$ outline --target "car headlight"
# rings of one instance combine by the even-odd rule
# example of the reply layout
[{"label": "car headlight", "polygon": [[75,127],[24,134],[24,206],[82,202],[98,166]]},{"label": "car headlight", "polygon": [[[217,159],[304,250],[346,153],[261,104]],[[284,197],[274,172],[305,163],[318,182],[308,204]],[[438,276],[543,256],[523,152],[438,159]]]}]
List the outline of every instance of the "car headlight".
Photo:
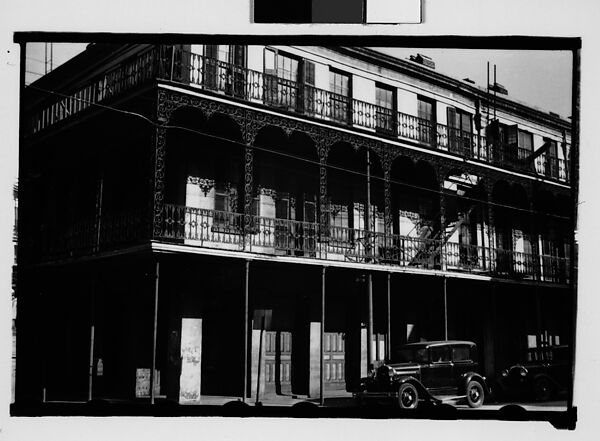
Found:
[{"label": "car headlight", "polygon": [[502,371],[501,374],[502,377],[507,377],[508,375],[508,370],[506,369]]}]

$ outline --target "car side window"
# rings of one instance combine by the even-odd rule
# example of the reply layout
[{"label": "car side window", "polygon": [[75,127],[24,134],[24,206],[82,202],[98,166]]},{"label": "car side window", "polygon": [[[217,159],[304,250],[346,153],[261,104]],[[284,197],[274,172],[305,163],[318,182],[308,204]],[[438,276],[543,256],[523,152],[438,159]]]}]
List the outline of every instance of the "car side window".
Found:
[{"label": "car side window", "polygon": [[470,348],[467,346],[457,346],[453,348],[453,361],[456,362],[472,361],[470,352]]},{"label": "car side window", "polygon": [[451,360],[450,355],[450,348],[446,346],[440,347],[434,347],[430,348],[431,361],[435,363],[442,362],[448,362]]}]

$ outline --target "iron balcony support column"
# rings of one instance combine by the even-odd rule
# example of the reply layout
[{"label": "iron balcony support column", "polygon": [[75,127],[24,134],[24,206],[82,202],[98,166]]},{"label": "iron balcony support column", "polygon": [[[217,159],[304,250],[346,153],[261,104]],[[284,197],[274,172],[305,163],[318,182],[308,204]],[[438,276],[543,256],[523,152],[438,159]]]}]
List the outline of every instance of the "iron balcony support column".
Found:
[{"label": "iron balcony support column", "polygon": [[384,227],[385,239],[384,243],[385,257],[388,260],[392,258],[391,254],[389,252],[392,246],[392,231],[393,219],[391,202],[392,198],[391,191],[391,159],[389,153],[385,153],[383,166],[384,170]]},{"label": "iron balcony support column", "polygon": [[448,313],[447,292],[447,278],[446,276],[442,276],[443,282],[443,293],[444,315],[444,338],[447,342],[448,338]]},{"label": "iron balcony support column", "polygon": [[251,233],[253,226],[253,187],[254,151],[251,145],[248,144],[245,148],[244,177],[244,249],[251,249]]},{"label": "iron balcony support column", "polygon": [[391,359],[391,273],[388,272],[387,275],[387,306],[386,310],[387,314],[387,336],[386,355],[386,359]]},{"label": "iron balcony support column", "polygon": [[371,149],[367,148],[366,157],[367,161],[366,168],[366,178],[367,182],[366,193],[365,222],[365,253],[368,261],[371,256],[372,250],[371,236],[370,232],[371,220],[370,212],[371,206],[371,175],[370,150]]},{"label": "iron balcony support column", "polygon": [[164,210],[164,187],[166,140],[166,129],[163,127],[157,127],[154,134],[153,143],[154,145],[151,163],[152,175],[152,198],[150,202],[151,206],[152,219],[153,219],[150,230],[150,238],[157,238],[162,235]]},{"label": "iron balcony support column", "polygon": [[155,404],[155,390],[154,385],[155,377],[156,361],[157,339],[158,311],[159,280],[160,263],[157,257],[155,264],[154,283],[154,297],[153,320],[153,329],[152,352],[152,363],[150,375],[150,400],[151,404]]},{"label": "iron balcony support column", "polygon": [[245,263],[244,295],[244,333],[243,331],[244,339],[244,369],[243,392],[242,401],[245,402],[248,395],[248,354],[249,322],[249,282],[250,264],[250,260],[246,260]]},{"label": "iron balcony support column", "polygon": [[324,404],[324,341],[325,318],[325,304],[326,282],[326,267],[323,265],[321,275],[321,316],[320,339],[320,380],[319,387],[320,405],[323,406]]},{"label": "iron balcony support column", "polygon": [[96,275],[92,273],[91,277],[90,288],[90,335],[89,358],[88,381],[88,401],[91,401],[93,398],[93,386],[94,364],[95,338],[95,307],[94,303],[95,299],[96,281]]},{"label": "iron balcony support column", "polygon": [[446,268],[446,257],[445,253],[446,243],[446,214],[445,209],[446,207],[444,189],[444,175],[441,169],[438,174],[440,181],[439,195],[440,211],[440,244],[439,253],[440,269],[445,270]]},{"label": "iron balcony support column", "polygon": [[320,258],[326,258],[327,254],[327,246],[326,239],[329,235],[328,227],[329,223],[329,212],[328,189],[327,161],[328,157],[329,149],[326,138],[322,137],[318,137],[315,142],[317,147],[319,159],[319,230],[317,235],[321,243],[320,248]]},{"label": "iron balcony support column", "polygon": [[370,369],[373,362],[373,355],[372,351],[373,339],[373,291],[372,274],[369,272],[367,275],[367,315],[368,313],[367,322],[367,361],[368,369]]}]

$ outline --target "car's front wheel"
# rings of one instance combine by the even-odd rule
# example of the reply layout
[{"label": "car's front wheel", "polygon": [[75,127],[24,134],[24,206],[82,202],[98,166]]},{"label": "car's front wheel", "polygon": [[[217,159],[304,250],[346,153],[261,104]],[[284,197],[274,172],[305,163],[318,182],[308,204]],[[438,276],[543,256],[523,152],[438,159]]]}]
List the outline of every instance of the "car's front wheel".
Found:
[{"label": "car's front wheel", "polygon": [[398,392],[398,404],[401,409],[416,409],[418,405],[419,394],[416,388],[413,384],[409,383],[405,383],[400,386]]},{"label": "car's front wheel", "polygon": [[483,387],[481,383],[475,380],[468,381],[466,388],[466,397],[469,407],[474,408],[481,407],[484,401],[485,395]]}]

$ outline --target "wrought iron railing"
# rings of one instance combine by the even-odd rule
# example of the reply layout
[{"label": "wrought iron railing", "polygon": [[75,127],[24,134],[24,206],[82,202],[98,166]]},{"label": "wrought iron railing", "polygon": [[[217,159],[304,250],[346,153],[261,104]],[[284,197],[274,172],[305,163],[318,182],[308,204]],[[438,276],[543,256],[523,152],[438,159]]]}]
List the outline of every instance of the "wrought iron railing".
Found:
[{"label": "wrought iron railing", "polygon": [[106,214],[99,219],[89,218],[78,221],[69,222],[54,228],[46,228],[39,233],[40,243],[33,246],[42,254],[38,258],[45,260],[70,257],[75,257],[113,249],[120,246],[139,242],[147,237],[148,225],[140,211],[128,211],[120,213]]},{"label": "wrought iron railing", "polygon": [[485,136],[434,122],[312,86],[232,64],[170,46],[153,46],[91,79],[89,83],[75,90],[65,91],[65,95],[37,110],[31,118],[31,133],[36,133],[85,110],[155,78],[192,85],[243,100],[260,103],[272,107],[367,130],[376,132],[382,136],[413,141],[429,148],[443,150],[465,157],[533,173],[537,173],[553,179],[569,181],[568,162],[554,158],[540,159],[534,164],[529,151],[487,140]]},{"label": "wrought iron railing", "polygon": [[100,104],[151,79],[155,79],[158,74],[159,47],[153,47],[128,58],[114,67],[90,79],[88,83],[73,90],[57,91],[51,91],[59,94],[59,98],[44,106],[33,114],[30,121],[30,133],[36,133],[61,122],[72,116],[80,113],[95,105]]},{"label": "wrought iron railing", "polygon": [[567,283],[569,279],[569,258],[541,255],[452,242],[436,239],[413,237],[339,226],[324,226],[317,223],[257,216],[248,219],[243,214],[165,204],[161,239],[203,247],[273,255],[283,255],[317,259],[432,269],[480,273],[512,278],[524,278],[559,283]]},{"label": "wrought iron railing", "polygon": [[[260,103],[317,118],[374,131],[384,136],[415,141],[427,147],[443,150],[465,157],[529,172],[536,172],[529,150],[502,143],[488,141],[484,135],[441,124],[366,102],[304,84],[206,57],[202,55],[182,51],[179,55],[166,60],[167,63],[174,60],[176,64],[172,69],[164,68],[160,72],[174,72],[164,79],[179,82],[187,82],[205,89]],[[542,172],[545,176],[560,180],[567,181],[565,160],[561,160],[563,173],[556,165],[556,172]]]}]

